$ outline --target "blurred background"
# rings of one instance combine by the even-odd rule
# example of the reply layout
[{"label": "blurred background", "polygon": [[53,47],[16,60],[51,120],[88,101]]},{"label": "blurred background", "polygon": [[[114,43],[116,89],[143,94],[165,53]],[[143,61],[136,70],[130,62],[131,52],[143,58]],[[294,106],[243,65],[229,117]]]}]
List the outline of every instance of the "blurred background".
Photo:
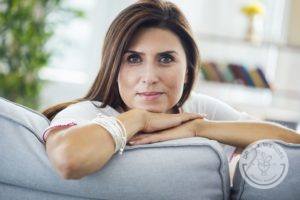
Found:
[{"label": "blurred background", "polygon": [[[194,91],[204,93],[224,101],[239,110],[244,111],[261,119],[277,122],[294,129],[300,129],[300,12],[300,0],[171,0],[181,8],[190,22],[200,49],[202,61],[199,72],[199,80]],[[101,50],[104,37],[109,25],[118,13],[127,6],[136,1],[129,0],[0,0],[0,96],[41,111],[51,105],[81,97],[88,91],[99,69]]]}]

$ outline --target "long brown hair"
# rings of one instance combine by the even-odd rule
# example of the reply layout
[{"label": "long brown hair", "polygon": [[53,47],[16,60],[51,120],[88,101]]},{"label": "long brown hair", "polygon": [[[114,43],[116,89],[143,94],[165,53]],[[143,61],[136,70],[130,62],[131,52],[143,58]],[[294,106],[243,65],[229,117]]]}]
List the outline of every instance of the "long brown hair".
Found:
[{"label": "long brown hair", "polygon": [[176,109],[182,106],[189,96],[191,91],[193,88],[197,73],[200,60],[199,52],[192,35],[190,26],[182,12],[181,12],[177,6],[170,2],[161,0],[140,0],[121,11],[111,24],[106,34],[102,51],[102,57],[100,70],[92,86],[88,92],[84,97],[68,102],[58,104],[44,110],[43,114],[51,121],[57,113],[70,105],[78,102],[87,100],[92,101],[98,101],[102,102],[100,107],[103,108],[108,105],[116,109],[126,107],[120,96],[117,84],[117,78],[122,58],[136,32],[142,28],[155,27],[169,30],[178,36],[184,49],[187,59],[187,65],[188,81],[184,86],[183,94],[178,103],[175,105]]}]

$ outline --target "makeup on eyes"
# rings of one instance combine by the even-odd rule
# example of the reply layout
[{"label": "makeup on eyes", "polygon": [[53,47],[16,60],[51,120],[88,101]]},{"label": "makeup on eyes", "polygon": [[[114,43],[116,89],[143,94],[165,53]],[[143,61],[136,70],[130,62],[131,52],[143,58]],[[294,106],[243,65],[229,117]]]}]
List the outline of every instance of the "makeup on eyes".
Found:
[{"label": "makeup on eyes", "polygon": [[137,63],[141,62],[141,59],[140,55],[139,55],[135,53],[132,53],[134,54],[129,55],[126,60],[127,62],[132,63]]},{"label": "makeup on eyes", "polygon": [[[125,52],[125,58],[126,62],[134,64],[142,62],[142,56],[140,55],[145,55],[145,53],[131,50],[129,50]],[[161,52],[157,53],[157,57],[159,62],[162,62],[164,64],[168,64],[177,60],[175,58],[172,54],[177,54],[177,52],[175,51],[163,51],[165,52]],[[166,61],[167,60],[161,61],[163,59],[169,59]],[[128,54],[130,55],[127,55]]]},{"label": "makeup on eyes", "polygon": [[168,59],[168,63],[175,61],[175,59],[171,54],[167,53],[162,53],[159,55],[159,59],[167,58]]}]

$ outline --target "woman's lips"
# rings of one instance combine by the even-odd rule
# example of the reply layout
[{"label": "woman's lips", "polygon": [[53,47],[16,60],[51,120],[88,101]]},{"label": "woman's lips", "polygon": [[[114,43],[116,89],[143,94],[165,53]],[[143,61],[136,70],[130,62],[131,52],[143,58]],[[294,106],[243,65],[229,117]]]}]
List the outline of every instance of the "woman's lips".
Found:
[{"label": "woman's lips", "polygon": [[154,100],[159,98],[163,93],[161,92],[147,92],[143,93],[139,93],[137,94],[145,100]]}]

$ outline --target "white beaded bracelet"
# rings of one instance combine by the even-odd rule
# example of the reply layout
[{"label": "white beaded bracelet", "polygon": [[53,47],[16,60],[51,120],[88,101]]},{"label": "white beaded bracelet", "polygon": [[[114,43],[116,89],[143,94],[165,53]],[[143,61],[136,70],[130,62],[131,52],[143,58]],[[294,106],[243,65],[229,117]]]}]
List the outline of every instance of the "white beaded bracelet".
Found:
[{"label": "white beaded bracelet", "polygon": [[96,118],[93,119],[92,122],[101,126],[107,130],[110,133],[114,140],[115,144],[115,151],[116,153],[119,149],[121,151],[118,153],[122,154],[126,145],[127,139],[127,135],[126,130],[122,122],[118,119],[116,117],[106,116],[100,113],[98,113]]}]

